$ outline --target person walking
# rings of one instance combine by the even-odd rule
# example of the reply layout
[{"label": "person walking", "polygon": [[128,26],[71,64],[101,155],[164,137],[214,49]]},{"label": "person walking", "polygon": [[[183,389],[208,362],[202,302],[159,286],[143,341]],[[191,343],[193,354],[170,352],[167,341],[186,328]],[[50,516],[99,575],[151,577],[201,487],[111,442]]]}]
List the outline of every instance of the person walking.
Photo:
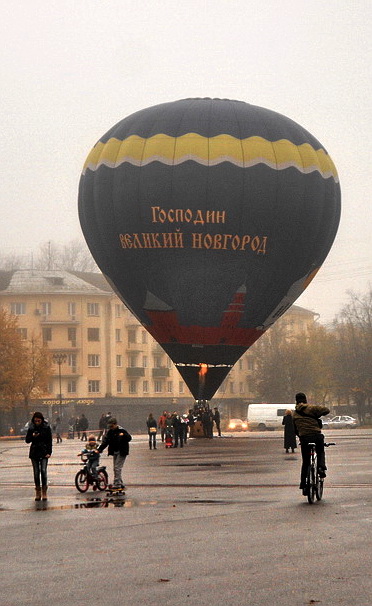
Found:
[{"label": "person walking", "polygon": [[151,450],[152,448],[156,449],[156,443],[157,427],[157,423],[151,412],[148,417],[146,422],[148,430],[149,440],[149,449]]},{"label": "person walking", "polygon": [[301,476],[299,488],[306,494],[306,482],[307,470],[310,463],[310,454],[309,443],[315,443],[318,462],[318,471],[320,477],[326,477],[326,467],[324,447],[324,436],[321,432],[321,416],[329,414],[330,410],[327,407],[318,405],[309,405],[305,394],[300,392],[295,395],[296,404],[293,419],[296,433],[300,439],[302,459]]},{"label": "person walking", "polygon": [[79,427],[81,431],[81,441],[87,441],[87,430],[89,427],[89,422],[87,418],[86,418],[84,414],[81,414],[79,421]]},{"label": "person walking", "polygon": [[108,446],[108,455],[113,457],[113,463],[114,481],[113,486],[116,488],[125,488],[122,478],[122,471],[125,460],[129,453],[129,442],[131,441],[132,437],[124,428],[118,425],[116,417],[108,420],[108,429],[107,433],[103,438],[98,450],[101,454]]},{"label": "person walking", "polygon": [[33,469],[35,489],[36,492],[35,501],[47,501],[47,467],[48,461],[52,453],[52,433],[50,427],[41,412],[35,412],[32,418],[24,441],[31,444],[29,452],[29,457],[32,463]]},{"label": "person walking", "polygon": [[291,410],[287,409],[284,415],[282,420],[282,424],[284,427],[284,447],[287,454],[290,448],[293,454],[297,446],[296,437],[292,414]]},{"label": "person walking", "polygon": [[57,444],[62,442],[61,431],[61,426],[62,426],[60,417],[58,415],[56,419],[55,418],[55,423],[53,426],[53,430],[55,434]]}]

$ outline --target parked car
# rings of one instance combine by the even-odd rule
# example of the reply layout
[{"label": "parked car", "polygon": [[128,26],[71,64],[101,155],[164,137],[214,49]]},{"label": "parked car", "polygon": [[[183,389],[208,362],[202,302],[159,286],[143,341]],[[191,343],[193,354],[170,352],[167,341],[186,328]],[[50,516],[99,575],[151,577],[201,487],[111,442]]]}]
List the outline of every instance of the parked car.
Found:
[{"label": "parked car", "polygon": [[242,420],[242,419],[235,418],[230,420],[228,424],[227,430],[232,431],[247,431],[248,429],[248,423]]},{"label": "parked car", "polygon": [[358,421],[354,418],[350,416],[344,415],[338,415],[331,418],[327,418],[323,419],[323,428],[333,429],[334,428],[352,428],[358,426]]}]

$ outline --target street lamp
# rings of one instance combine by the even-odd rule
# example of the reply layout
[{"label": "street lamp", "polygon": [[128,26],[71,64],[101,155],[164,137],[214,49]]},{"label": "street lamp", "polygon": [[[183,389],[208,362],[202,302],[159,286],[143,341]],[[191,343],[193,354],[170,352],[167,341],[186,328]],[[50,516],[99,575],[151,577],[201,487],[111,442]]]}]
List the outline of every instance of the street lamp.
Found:
[{"label": "street lamp", "polygon": [[60,408],[59,413],[61,416],[62,412],[62,398],[61,377],[61,365],[66,361],[67,357],[67,355],[63,353],[56,353],[52,355],[52,358],[54,363],[58,364],[59,376],[59,392]]}]

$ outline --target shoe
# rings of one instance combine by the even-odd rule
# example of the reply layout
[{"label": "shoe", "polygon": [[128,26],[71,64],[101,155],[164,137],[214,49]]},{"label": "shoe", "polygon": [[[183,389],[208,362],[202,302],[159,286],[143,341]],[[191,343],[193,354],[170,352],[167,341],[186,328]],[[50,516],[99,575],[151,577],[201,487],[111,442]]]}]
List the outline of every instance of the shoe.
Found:
[{"label": "shoe", "polygon": [[319,477],[323,479],[324,478],[326,477],[326,474],[324,469],[320,468],[318,471],[318,473]]},{"label": "shoe", "polygon": [[302,489],[302,494],[305,496],[309,495],[308,494],[308,490],[306,486],[305,488]]}]

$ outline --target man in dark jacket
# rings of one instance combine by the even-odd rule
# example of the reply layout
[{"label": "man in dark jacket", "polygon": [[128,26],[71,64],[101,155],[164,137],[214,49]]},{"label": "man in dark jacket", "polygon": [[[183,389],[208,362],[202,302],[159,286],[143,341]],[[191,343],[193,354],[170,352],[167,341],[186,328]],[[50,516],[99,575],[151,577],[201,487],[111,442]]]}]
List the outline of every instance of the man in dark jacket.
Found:
[{"label": "man in dark jacket", "polygon": [[129,453],[129,443],[132,437],[125,429],[118,425],[116,418],[111,418],[108,422],[108,432],[104,437],[98,449],[100,453],[108,446],[108,455],[113,457],[113,461],[114,481],[113,486],[117,488],[125,488],[122,478],[122,470],[126,457]]},{"label": "man in dark jacket", "polygon": [[327,407],[318,405],[309,405],[305,394],[301,392],[296,394],[296,406],[293,415],[293,420],[296,432],[300,439],[302,458],[302,462],[300,488],[305,493],[307,470],[310,463],[310,456],[309,443],[315,443],[318,461],[318,469],[320,477],[326,477],[325,469],[326,470],[324,446],[324,436],[321,432],[321,416],[329,414],[330,410]]}]

